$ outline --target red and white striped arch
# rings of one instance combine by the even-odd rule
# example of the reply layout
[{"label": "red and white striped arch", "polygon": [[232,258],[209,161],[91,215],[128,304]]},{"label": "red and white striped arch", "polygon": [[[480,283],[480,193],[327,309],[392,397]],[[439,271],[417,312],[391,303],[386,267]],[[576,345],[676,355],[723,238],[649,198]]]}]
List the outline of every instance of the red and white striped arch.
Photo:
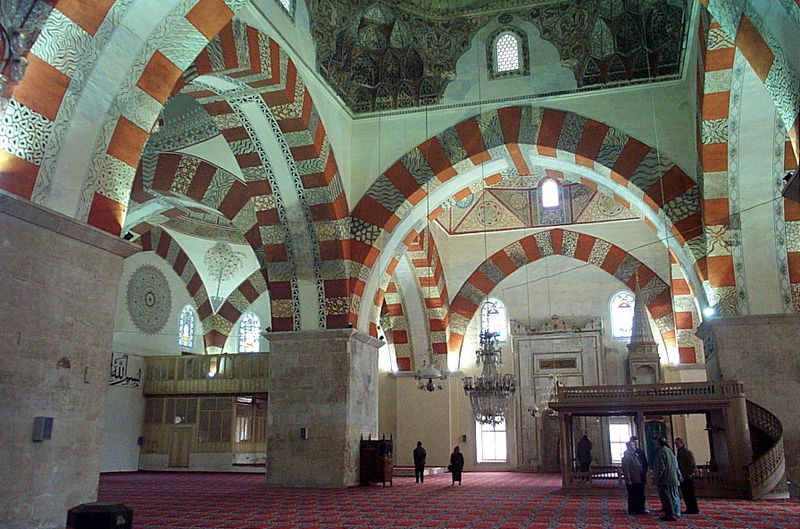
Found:
[{"label": "red and white striped arch", "polygon": [[[415,239],[429,202],[437,205],[487,174],[501,178],[500,172],[510,168],[527,175],[529,163],[578,174],[586,180],[609,188],[626,202],[642,211],[647,221],[681,259],[681,263],[699,295],[705,301],[699,277],[693,268],[697,259],[703,256],[704,249],[700,210],[700,192],[694,180],[678,166],[649,146],[610,126],[573,113],[535,107],[516,106],[492,110],[464,121],[427,140],[405,155],[378,178],[353,210],[351,249],[351,258],[354,262],[355,294],[359,328],[366,328],[375,320],[382,300],[380,293],[386,280],[383,275],[400,250]],[[374,300],[373,304],[361,302],[363,298]]]},{"label": "red and white striped arch", "polygon": [[669,285],[652,270],[625,250],[604,240],[587,234],[556,228],[523,237],[496,252],[479,265],[462,286],[451,302],[451,328],[449,351],[456,352],[460,350],[468,324],[478,311],[481,305],[501,281],[526,265],[552,255],[561,255],[594,265],[620,280],[630,289],[634,289],[637,277],[649,312],[661,332],[665,345],[672,350],[676,345],[672,301]]}]

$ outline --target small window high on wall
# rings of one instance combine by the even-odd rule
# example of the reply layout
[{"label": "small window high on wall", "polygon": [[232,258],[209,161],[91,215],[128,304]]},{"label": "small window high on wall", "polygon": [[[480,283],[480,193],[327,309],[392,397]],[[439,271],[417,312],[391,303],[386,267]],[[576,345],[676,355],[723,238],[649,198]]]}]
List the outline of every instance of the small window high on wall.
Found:
[{"label": "small window high on wall", "polygon": [[259,317],[251,312],[247,312],[242,317],[239,328],[239,341],[238,352],[242,353],[247,352],[258,352],[260,348],[260,339],[261,327]]},{"label": "small window high on wall", "polygon": [[629,338],[632,333],[632,328],[634,309],[634,298],[632,294],[628,292],[622,291],[612,297],[610,303],[610,308],[612,331],[613,338]]},{"label": "small window high on wall", "polygon": [[489,332],[496,334],[498,338],[498,342],[507,342],[507,331],[506,310],[502,302],[493,298],[489,298],[484,304],[481,310],[481,322],[480,329],[481,333]]},{"label": "small window high on wall", "polygon": [[193,348],[194,344],[194,331],[195,317],[194,310],[191,306],[187,305],[182,310],[179,318],[178,339],[178,345],[187,348]]},{"label": "small window high on wall", "polygon": [[506,425],[504,420],[497,425],[491,424],[481,424],[476,422],[477,456],[477,462],[505,462],[507,458],[506,433]]},{"label": "small window high on wall", "polygon": [[556,180],[550,179],[545,179],[541,185],[540,189],[542,208],[554,208],[560,206],[560,187]]},{"label": "small window high on wall", "polygon": [[497,36],[494,43],[495,55],[495,71],[498,73],[515,72],[520,70],[521,65],[520,48],[520,39],[514,32],[506,31]]}]

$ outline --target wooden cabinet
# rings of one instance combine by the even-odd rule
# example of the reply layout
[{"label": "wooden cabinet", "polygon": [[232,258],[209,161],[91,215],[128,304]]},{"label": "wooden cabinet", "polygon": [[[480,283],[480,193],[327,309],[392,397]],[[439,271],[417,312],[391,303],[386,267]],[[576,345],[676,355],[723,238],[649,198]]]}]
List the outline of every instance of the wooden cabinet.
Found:
[{"label": "wooden cabinet", "polygon": [[387,481],[392,485],[393,467],[392,453],[393,451],[393,443],[391,439],[369,440],[362,439],[360,443],[360,485],[367,485],[377,482],[381,482],[384,487]]}]

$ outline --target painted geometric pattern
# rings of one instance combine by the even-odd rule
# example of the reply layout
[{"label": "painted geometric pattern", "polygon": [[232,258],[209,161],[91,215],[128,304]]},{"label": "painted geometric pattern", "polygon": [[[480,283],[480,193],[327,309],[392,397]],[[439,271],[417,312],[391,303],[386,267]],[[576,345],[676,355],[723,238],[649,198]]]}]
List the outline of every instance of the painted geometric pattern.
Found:
[{"label": "painted geometric pattern", "polygon": [[670,251],[671,269],[671,283],[675,325],[675,339],[677,347],[679,362],[683,364],[690,363],[700,363],[704,362],[703,351],[703,342],[695,335],[697,328],[701,322],[695,301],[688,283],[685,278],[678,262]]},{"label": "painted geometric pattern", "polygon": [[521,238],[495,253],[477,267],[469,277],[451,303],[451,332],[448,347],[453,352],[460,350],[467,327],[484,300],[501,281],[524,266],[550,255],[562,255],[597,266],[620,280],[633,290],[638,279],[649,312],[661,333],[668,348],[675,348],[675,326],[670,288],[657,274],[623,249],[606,241],[587,234],[556,228]]},{"label": "painted geometric pattern", "polygon": [[[77,178],[74,174],[59,175],[53,171],[68,125],[76,110],[80,96],[88,87],[86,83],[112,39],[116,27],[131,8],[131,1],[86,0],[78,9],[70,2],[48,2],[55,5],[27,57],[29,62],[24,78],[10,93],[13,100],[6,117],[12,120],[27,116],[24,124],[2,133],[5,137],[0,152],[0,157],[4,170],[0,176],[0,188],[46,206],[55,180]],[[62,181],[60,186],[81,189],[81,197],[74,217],[113,234],[119,234],[125,217],[128,190],[151,124],[185,66],[180,68],[180,57],[166,50],[159,51],[159,44],[167,47],[175,38],[160,32],[138,52],[131,69],[133,77],[125,80],[105,119],[88,174],[80,173],[81,182]],[[211,36],[217,33],[241,5],[240,0],[185,0],[159,23],[189,27],[199,38],[184,44],[183,54],[193,57]]]},{"label": "painted geometric pattern", "polygon": [[215,314],[202,279],[191,260],[176,241],[163,229],[156,227],[143,232],[139,240],[143,251],[153,251],[168,262],[185,284],[188,292],[196,305],[203,330],[206,354],[220,354],[227,339],[239,318],[267,288],[267,279],[262,270],[257,270],[247,278],[232,292],[228,296],[226,300]]},{"label": "painted geometric pattern", "polygon": [[[156,157],[156,163],[142,163],[137,171],[132,193],[132,202],[139,203],[150,199],[154,194],[166,197],[178,197],[191,200],[213,208],[239,229],[254,250],[263,270],[259,271],[265,280],[269,277],[270,298],[273,330],[292,330],[294,321],[291,301],[293,297],[290,289],[285,288],[287,267],[281,265],[286,255],[282,241],[279,237],[274,243],[264,242],[263,236],[278,221],[273,209],[262,206],[272,204],[270,197],[273,191],[265,180],[243,183],[231,174],[209,163],[185,154],[162,153]],[[154,222],[152,217],[137,225],[130,227],[129,231],[143,233],[151,228]],[[179,209],[172,209],[157,214],[155,222],[182,213]],[[180,183],[185,180],[191,183],[187,187]],[[187,175],[183,173],[187,170],[191,172]],[[217,314],[222,314],[222,307]]]},{"label": "painted geometric pattern", "polygon": [[[223,28],[196,60],[197,73],[201,75],[208,73],[223,74],[248,87],[247,93],[256,94],[264,101],[277,121],[297,172],[295,186],[306,208],[310,239],[316,242],[317,270],[323,279],[320,287],[325,303],[323,319],[327,328],[344,327],[349,321],[351,284],[348,270],[346,242],[349,234],[349,210],[335,159],[324,126],[309,94],[294,64],[276,42],[254,28],[235,22]],[[254,174],[250,168],[259,164],[258,156],[254,155],[254,146],[246,144],[248,137],[241,123],[231,118],[232,111],[221,97],[208,91],[193,91],[191,87],[184,92],[199,100],[215,120],[228,142],[237,142],[236,157],[245,174]]]},{"label": "painted geometric pattern", "polygon": [[[784,198],[784,218],[786,230],[786,241],[787,259],[792,307],[793,312],[800,312],[800,203]],[[798,161],[790,143],[786,141],[784,152],[784,170],[795,170],[798,166]]]},{"label": "painted geometric pattern", "polygon": [[[364,286],[361,269],[374,266],[389,237],[407,211],[426,197],[426,189],[432,192],[440,185],[458,174],[457,166],[466,160],[477,163],[501,156],[510,156],[518,167],[528,168],[523,160],[518,163],[520,146],[526,146],[538,155],[571,161],[595,170],[631,191],[633,196],[640,196],[645,204],[667,221],[670,230],[680,244],[697,251],[696,256],[687,251],[689,258],[700,259],[704,245],[700,211],[700,196],[695,181],[678,166],[663,156],[658,157],[661,163],[653,163],[654,151],[651,147],[605,124],[564,111],[534,107],[515,106],[493,110],[466,120],[424,142],[402,157],[377,179],[353,211],[351,257],[354,263],[355,292],[363,292]],[[684,263],[690,269],[695,263]],[[361,302],[355,295],[355,306]]]},{"label": "painted geometric pattern", "polygon": [[412,346],[409,335],[408,321],[405,313],[402,295],[396,281],[390,281],[386,288],[380,318],[383,334],[394,353],[399,371],[413,371]]},{"label": "painted geometric pattern", "polygon": [[798,142],[798,133],[800,129],[800,76],[786,54],[796,53],[797,45],[793,40],[786,42],[778,42],[771,30],[752,5],[752,0],[701,0],[713,17],[719,21],[722,30],[741,52],[750,64],[772,98],[787,130],[796,156],[800,152]]},{"label": "painted geometric pattern", "polygon": [[219,343],[214,340],[215,320],[210,300],[200,275],[189,257],[175,240],[165,231],[159,228],[154,228],[143,233],[140,239],[143,251],[152,251],[168,262],[178,276],[183,280],[188,292],[194,303],[203,329],[206,352],[211,355],[214,351],[221,352],[221,345],[216,349]]},{"label": "painted geometric pattern", "polygon": [[732,248],[736,231],[731,225],[731,192],[729,178],[729,150],[731,94],[734,60],[736,48],[717,21],[710,21],[704,60],[705,69],[701,119],[701,160],[703,171],[703,222],[706,238],[707,256],[699,260],[697,264],[710,304],[715,305],[723,315],[729,312],[739,312],[735,300],[736,281]]},{"label": "painted geometric pattern", "polygon": [[429,229],[425,229],[419,235],[407,248],[407,255],[414,268],[419,288],[425,305],[428,321],[429,340],[434,354],[447,354],[447,348],[449,325],[449,298],[447,292],[443,266],[434,240]]}]

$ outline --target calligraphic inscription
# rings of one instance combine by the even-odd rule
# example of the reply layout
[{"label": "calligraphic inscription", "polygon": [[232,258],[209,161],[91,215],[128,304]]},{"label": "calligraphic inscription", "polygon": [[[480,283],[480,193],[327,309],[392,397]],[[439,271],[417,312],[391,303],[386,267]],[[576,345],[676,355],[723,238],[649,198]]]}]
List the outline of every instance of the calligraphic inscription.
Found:
[{"label": "calligraphic inscription", "polygon": [[577,367],[576,358],[570,358],[568,359],[549,359],[539,360],[539,370],[565,369],[573,369]]},{"label": "calligraphic inscription", "polygon": [[112,353],[110,372],[109,385],[118,387],[135,388],[141,388],[142,380],[142,359],[137,356],[120,353]]}]

